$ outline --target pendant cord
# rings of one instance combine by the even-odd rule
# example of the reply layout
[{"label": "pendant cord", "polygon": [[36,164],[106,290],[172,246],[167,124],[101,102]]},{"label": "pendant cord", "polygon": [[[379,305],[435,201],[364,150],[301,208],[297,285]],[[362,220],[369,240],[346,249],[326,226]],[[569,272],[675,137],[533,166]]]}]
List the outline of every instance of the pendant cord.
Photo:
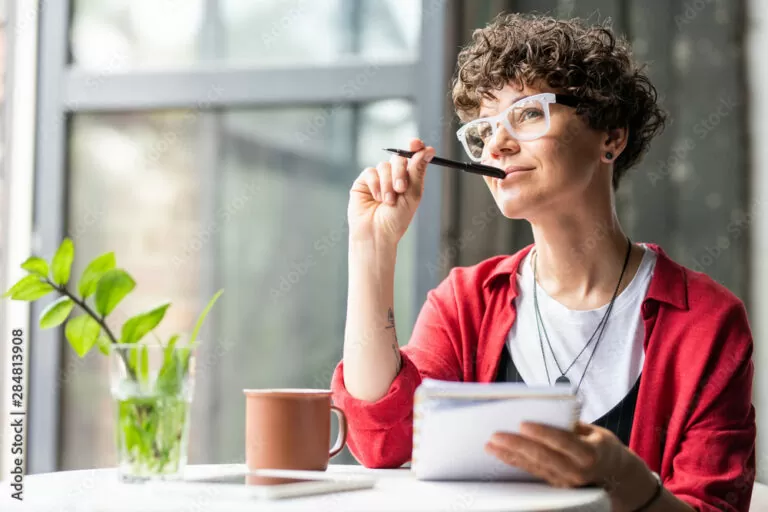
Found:
[{"label": "pendant cord", "polygon": [[[536,320],[538,335],[539,338],[542,357],[547,378],[548,385],[551,385],[551,381],[550,376],[548,370],[541,334],[540,321],[540,317],[536,314]],[[536,300],[534,296],[534,301]],[[556,365],[557,362],[555,358]],[[535,281],[534,284],[535,287]],[[553,357],[554,359],[554,354]]]},{"label": "pendant cord", "polygon": [[537,328],[548,383],[551,385],[551,382],[546,361],[541,333],[542,329],[554,361],[562,377],[570,370],[586,349],[592,342],[596,334],[599,332],[594,349],[588,360],[577,387],[575,391],[578,391],[587,371],[589,365],[594,356],[607,324],[608,318],[613,308],[624,275],[628,264],[632,246],[631,241],[627,236],[627,249],[621,273],[612,297],[607,309],[590,338],[582,349],[565,371],[562,370],[556,357],[543,321],[538,304],[537,293],[537,253],[534,254],[533,267],[534,308],[535,308]]}]

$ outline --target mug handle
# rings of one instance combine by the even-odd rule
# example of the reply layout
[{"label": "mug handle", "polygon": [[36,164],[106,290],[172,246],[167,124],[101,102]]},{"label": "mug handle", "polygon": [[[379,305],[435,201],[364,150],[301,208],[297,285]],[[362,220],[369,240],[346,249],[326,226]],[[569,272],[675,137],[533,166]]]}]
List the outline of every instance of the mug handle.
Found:
[{"label": "mug handle", "polygon": [[347,434],[347,424],[346,417],[342,409],[335,406],[331,405],[331,411],[336,414],[339,424],[339,430],[336,442],[330,451],[329,458],[336,456],[345,446]]}]

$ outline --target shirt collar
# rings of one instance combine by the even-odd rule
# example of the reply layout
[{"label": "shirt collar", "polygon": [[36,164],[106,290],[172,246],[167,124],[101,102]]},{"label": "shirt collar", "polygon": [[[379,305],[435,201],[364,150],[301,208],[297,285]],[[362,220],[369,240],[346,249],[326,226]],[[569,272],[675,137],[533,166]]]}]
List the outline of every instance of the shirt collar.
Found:
[{"label": "shirt collar", "polygon": [[[688,301],[685,268],[672,260],[657,244],[648,243],[644,244],[657,254],[657,259],[649,287],[646,296],[646,301],[650,299],[669,304],[679,309],[688,309]],[[501,260],[494,269],[483,282],[483,289],[489,286],[498,278],[504,276],[508,277],[510,301],[518,296],[516,273],[521,262],[534,246],[534,244],[530,244],[513,255]]]}]

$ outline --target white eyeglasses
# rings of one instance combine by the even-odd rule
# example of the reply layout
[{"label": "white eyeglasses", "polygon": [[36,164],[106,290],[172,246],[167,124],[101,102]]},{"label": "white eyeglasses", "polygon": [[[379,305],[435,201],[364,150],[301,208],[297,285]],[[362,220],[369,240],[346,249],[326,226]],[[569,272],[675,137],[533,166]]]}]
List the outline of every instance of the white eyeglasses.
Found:
[{"label": "white eyeglasses", "polygon": [[573,96],[550,93],[543,93],[520,99],[497,115],[473,120],[461,127],[457,132],[457,136],[469,157],[476,162],[480,162],[487,146],[496,135],[499,123],[503,123],[504,127],[510,135],[518,140],[527,141],[533,140],[546,134],[550,127],[550,103],[557,103],[572,107],[576,107],[581,100]]}]

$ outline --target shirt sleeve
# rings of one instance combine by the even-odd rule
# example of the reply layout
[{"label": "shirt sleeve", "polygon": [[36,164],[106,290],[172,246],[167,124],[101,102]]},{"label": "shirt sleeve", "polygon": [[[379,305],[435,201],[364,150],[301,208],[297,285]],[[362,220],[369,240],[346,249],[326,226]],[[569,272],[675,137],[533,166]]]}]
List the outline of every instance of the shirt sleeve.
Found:
[{"label": "shirt sleeve", "polygon": [[453,272],[435,289],[429,292],[415,324],[409,343],[400,349],[402,360],[401,370],[392,383],[386,395],[374,402],[357,399],[346,390],[343,375],[343,361],[338,364],[332,376],[331,385],[334,403],[345,412],[347,419],[347,445],[354,456],[363,466],[375,468],[397,468],[410,460],[412,448],[413,416],[413,399],[415,391],[425,377],[444,380],[460,380],[462,375],[460,360],[457,354],[461,354],[461,338],[456,305]]},{"label": "shirt sleeve", "polygon": [[752,403],[752,388],[754,369],[752,358],[753,341],[744,307],[741,303],[728,311],[717,341],[707,378],[702,379],[690,421],[679,451],[673,461],[673,474],[665,482],[666,489],[701,512],[748,512],[756,473],[755,439],[756,435],[755,409]]}]

